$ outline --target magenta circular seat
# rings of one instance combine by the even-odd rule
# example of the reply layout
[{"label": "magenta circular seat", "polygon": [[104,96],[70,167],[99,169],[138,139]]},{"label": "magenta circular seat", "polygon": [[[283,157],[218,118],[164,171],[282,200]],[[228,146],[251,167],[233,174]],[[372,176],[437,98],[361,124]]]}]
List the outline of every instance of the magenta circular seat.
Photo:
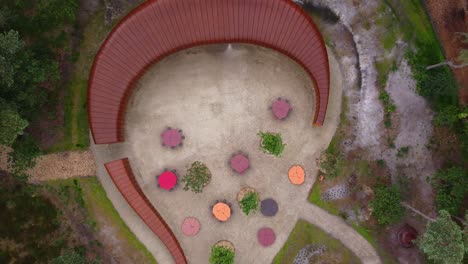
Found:
[{"label": "magenta circular seat", "polygon": [[182,232],[187,236],[195,236],[199,231],[201,226],[199,220],[196,218],[192,217],[188,217],[186,218],[185,218],[182,224]]},{"label": "magenta circular seat", "polygon": [[177,176],[174,172],[170,171],[165,171],[158,176],[158,183],[161,189],[170,190],[174,188],[177,183]]},{"label": "magenta circular seat", "polygon": [[242,154],[238,154],[234,156],[233,156],[230,161],[231,168],[238,173],[241,174],[243,173],[249,168],[250,164],[248,157]]},{"label": "magenta circular seat", "polygon": [[262,228],[258,231],[257,236],[258,241],[262,246],[267,247],[271,245],[275,242],[276,238],[275,232],[270,228]]},{"label": "magenta circular seat", "polygon": [[289,102],[284,99],[279,99],[272,103],[272,111],[274,115],[277,119],[283,120],[284,119],[288,116],[291,109],[291,106]]},{"label": "magenta circular seat", "polygon": [[161,135],[162,140],[164,145],[170,147],[176,147],[180,145],[182,141],[182,133],[180,132],[176,129],[166,129],[168,130],[164,131]]}]

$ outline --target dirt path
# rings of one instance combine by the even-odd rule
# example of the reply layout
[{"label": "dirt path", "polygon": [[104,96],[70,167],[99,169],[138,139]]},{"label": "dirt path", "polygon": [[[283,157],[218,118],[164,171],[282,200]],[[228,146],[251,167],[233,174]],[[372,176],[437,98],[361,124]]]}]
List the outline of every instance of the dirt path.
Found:
[{"label": "dirt path", "polygon": [[[30,175],[30,180],[34,182],[58,179],[65,179],[73,177],[88,176],[92,176],[96,175],[96,167],[93,155],[92,155],[91,151],[71,151],[65,152],[44,155],[36,159],[36,166],[26,172]],[[10,171],[8,160],[8,153],[12,150],[2,146],[0,148],[0,170]]]},{"label": "dirt path", "polygon": [[57,179],[65,179],[73,177],[86,176],[91,176],[96,175],[96,166],[91,151],[78,151],[74,152],[65,152],[45,155],[40,157],[36,160],[36,166],[26,172],[31,175],[30,178],[31,181],[41,181]]}]

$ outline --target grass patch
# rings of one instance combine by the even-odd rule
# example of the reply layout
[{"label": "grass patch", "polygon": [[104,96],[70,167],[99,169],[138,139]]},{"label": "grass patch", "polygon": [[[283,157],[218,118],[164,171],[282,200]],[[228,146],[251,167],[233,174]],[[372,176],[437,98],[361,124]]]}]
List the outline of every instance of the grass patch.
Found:
[{"label": "grass patch", "polygon": [[390,128],[392,123],[391,122],[391,115],[396,109],[396,105],[391,102],[389,94],[384,90],[380,92],[379,99],[382,103],[384,107],[385,112],[384,119],[384,124],[386,128]]},{"label": "grass patch", "polygon": [[396,61],[393,59],[385,58],[375,62],[375,64],[377,72],[377,80],[379,85],[382,89],[385,88],[388,78],[389,73],[397,70],[397,68]]},{"label": "grass patch", "polygon": [[[131,246],[133,250],[141,252],[145,259],[145,263],[156,263],[155,259],[147,249],[138,239],[128,227],[122,219],[107,196],[102,186],[96,177],[87,177],[85,178],[80,178],[63,180],[51,182],[51,184],[69,185],[73,186],[77,185],[73,182],[76,180],[80,188],[84,202],[84,206],[90,217],[89,221],[96,223],[97,214],[103,217],[117,230],[118,238],[127,242]],[[96,228],[100,228],[98,223]]]},{"label": "grass patch", "polygon": [[99,182],[96,177],[89,177],[85,178],[80,178],[79,182],[82,187],[84,196],[85,204],[88,211],[94,220],[96,217],[96,212],[106,217],[114,226],[118,231],[119,236],[124,239],[136,250],[142,253],[145,257],[148,263],[156,263],[156,261],[152,255],[148,250],[138,239],[125,223],[120,216],[107,196],[102,186]]},{"label": "grass patch", "polygon": [[381,44],[386,51],[390,51],[394,47],[396,42],[398,38],[401,34],[399,28],[397,27],[398,21],[396,15],[391,7],[387,4],[382,2],[378,10],[378,16],[376,20],[376,24],[381,28],[385,30],[382,35],[380,39],[381,40]]},{"label": "grass patch", "polygon": [[361,226],[357,224],[352,224],[352,227],[365,239],[375,248],[377,249],[378,247],[377,243],[373,234],[371,230],[365,227]]},{"label": "grass patch", "polygon": [[[394,10],[400,10],[402,14],[398,16],[400,23],[400,27],[406,40],[411,40],[411,38],[416,38],[422,42],[432,42],[437,39],[431,23],[423,5],[421,0],[398,0],[398,7],[390,4]],[[439,51],[441,58],[443,58],[442,53]]]},{"label": "grass patch", "polygon": [[368,177],[372,176],[371,173],[370,165],[368,161],[364,160],[359,160],[361,161],[356,162],[355,167],[358,174],[359,175],[363,176]]},{"label": "grass patch", "polygon": [[396,156],[400,158],[402,158],[408,155],[410,148],[409,146],[404,146],[406,147],[402,147],[397,150],[397,152]]},{"label": "grass patch", "polygon": [[325,255],[330,255],[339,256],[339,261],[335,263],[359,263],[359,259],[347,248],[339,241],[326,233],[317,227],[303,220],[299,220],[289,236],[289,238],[275,257],[273,261],[274,264],[293,263],[295,257],[299,251],[301,249],[307,245],[312,244],[318,244],[326,246],[327,250]]},{"label": "grass patch", "polygon": [[339,215],[339,207],[335,203],[321,200],[321,192],[317,182],[313,185],[313,186],[310,194],[308,198],[309,202],[316,205],[321,208],[334,215]]},{"label": "grass patch", "polygon": [[[115,19],[111,24],[105,24],[105,12],[103,8],[91,17],[85,27],[78,29],[78,34],[82,34],[80,47],[78,51],[74,51],[72,55],[72,59],[74,63],[74,70],[70,82],[66,87],[64,105],[64,111],[65,113],[63,131],[64,136],[62,140],[53,145],[48,151],[52,152],[82,149],[89,147],[89,127],[87,113],[87,89],[89,76],[95,56],[99,49],[102,43],[108,35],[114,26],[118,23],[119,19]],[[128,7],[129,11],[132,8]],[[121,13],[126,14],[126,12]]]}]

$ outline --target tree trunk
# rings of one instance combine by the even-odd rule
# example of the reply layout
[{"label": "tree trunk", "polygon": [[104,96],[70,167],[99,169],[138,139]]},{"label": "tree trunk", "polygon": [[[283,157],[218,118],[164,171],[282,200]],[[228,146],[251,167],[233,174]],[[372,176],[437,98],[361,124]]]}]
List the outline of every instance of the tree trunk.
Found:
[{"label": "tree trunk", "polygon": [[468,66],[468,63],[460,64],[456,64],[451,61],[444,61],[442,62],[437,64],[431,65],[426,67],[426,70],[428,70],[442,66],[448,65],[450,67],[454,69],[457,69],[462,68]]},{"label": "tree trunk", "polygon": [[401,202],[401,205],[407,209],[408,209],[417,214],[421,216],[427,220],[431,222],[432,222],[436,220],[426,215],[420,211],[415,208],[404,202]]}]

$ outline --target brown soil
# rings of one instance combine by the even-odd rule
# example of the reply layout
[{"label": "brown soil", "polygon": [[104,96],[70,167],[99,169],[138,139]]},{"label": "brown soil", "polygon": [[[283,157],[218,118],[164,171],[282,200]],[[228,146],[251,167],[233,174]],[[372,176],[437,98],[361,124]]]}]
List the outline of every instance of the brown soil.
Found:
[{"label": "brown soil", "polygon": [[244,187],[246,188],[242,188],[239,192],[237,196],[237,200],[240,202],[248,193],[256,192],[256,190],[250,187]]},{"label": "brown soil", "polygon": [[[427,0],[427,7],[428,11],[446,54],[447,59],[454,61],[456,58],[460,49],[468,49],[468,43],[463,44],[456,35],[456,32],[467,32],[468,24],[468,5],[466,0]],[[465,104],[468,104],[468,67],[458,69],[453,69],[454,74],[460,85],[460,101]]]},{"label": "brown soil", "polygon": [[215,247],[218,246],[226,248],[234,252],[235,252],[235,249],[233,245],[230,241],[224,240],[220,240],[222,241],[219,241],[214,245]]},{"label": "brown soil", "polygon": [[67,239],[68,239],[69,246],[84,246],[86,250],[87,259],[100,259],[104,263],[114,263],[115,261],[110,254],[99,245],[96,235],[92,227],[87,223],[87,215],[84,209],[79,206],[78,204],[73,201],[66,202],[63,198],[61,198],[54,192],[44,192],[44,195],[49,198],[52,203],[58,208],[61,213],[61,229],[65,232],[67,230],[71,230],[70,235]]},{"label": "brown soil", "polygon": [[425,263],[425,259],[423,255],[419,249],[415,246],[409,248],[405,248],[400,245],[398,239],[398,232],[404,224],[408,224],[417,230],[419,234],[424,233],[425,227],[425,221],[416,216],[407,216],[399,223],[383,230],[378,240],[379,244],[388,252],[393,256],[397,258],[400,263],[412,263],[414,264]]}]

